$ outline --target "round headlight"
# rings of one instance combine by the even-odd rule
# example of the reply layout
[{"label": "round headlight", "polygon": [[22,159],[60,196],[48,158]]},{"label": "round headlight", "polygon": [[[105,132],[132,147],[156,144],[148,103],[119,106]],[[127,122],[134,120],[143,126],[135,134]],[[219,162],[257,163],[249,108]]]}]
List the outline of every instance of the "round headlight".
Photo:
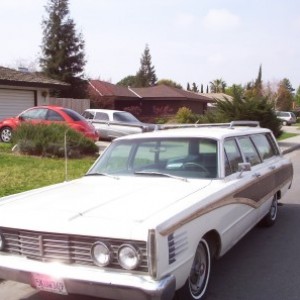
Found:
[{"label": "round headlight", "polygon": [[94,243],[91,249],[91,255],[94,262],[96,264],[99,266],[103,267],[109,265],[112,260],[112,256],[113,254],[110,248],[110,246],[102,242],[97,242],[95,243]]},{"label": "round headlight", "polygon": [[118,251],[118,259],[119,263],[123,268],[128,270],[132,270],[138,267],[140,263],[141,259],[141,255],[138,249],[132,245],[126,244],[122,245],[121,245]]}]

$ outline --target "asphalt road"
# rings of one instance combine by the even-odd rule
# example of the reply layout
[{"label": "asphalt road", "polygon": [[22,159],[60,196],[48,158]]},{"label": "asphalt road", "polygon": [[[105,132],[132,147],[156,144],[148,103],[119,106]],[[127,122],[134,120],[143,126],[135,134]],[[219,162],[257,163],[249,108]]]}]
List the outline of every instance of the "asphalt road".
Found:
[{"label": "asphalt road", "polygon": [[[212,271],[212,275],[207,300],[286,300],[300,300],[300,196],[300,154],[300,150],[298,150],[287,155],[293,160],[295,174],[293,187],[288,193],[280,206],[279,211],[278,220],[274,226],[270,228],[256,227],[249,233],[232,249],[223,257],[215,262]],[[95,298],[79,296],[64,296],[35,291],[29,286],[9,281],[5,281],[0,284],[0,300],[95,300]]]}]

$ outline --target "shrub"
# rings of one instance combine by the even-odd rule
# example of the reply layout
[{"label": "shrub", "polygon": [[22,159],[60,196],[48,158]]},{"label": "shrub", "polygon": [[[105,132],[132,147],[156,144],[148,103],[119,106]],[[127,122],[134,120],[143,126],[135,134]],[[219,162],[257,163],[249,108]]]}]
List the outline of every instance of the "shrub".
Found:
[{"label": "shrub", "polygon": [[248,97],[242,97],[242,95],[234,95],[233,100],[227,99],[221,100],[217,100],[216,107],[214,111],[210,112],[203,116],[199,117],[199,123],[221,123],[241,120],[254,121],[259,121],[261,127],[269,128],[272,131],[276,138],[280,136],[282,132],[281,129],[281,124],[274,112],[272,104],[269,102],[267,97],[260,96]]},{"label": "shrub", "polygon": [[199,116],[191,111],[192,110],[186,107],[181,107],[177,112],[175,118],[176,122],[180,123],[181,124],[195,123],[198,122]]},{"label": "shrub", "polygon": [[25,154],[52,157],[63,157],[65,154],[65,134],[66,136],[66,145],[68,157],[74,158],[86,155],[94,155],[98,152],[98,148],[93,141],[87,138],[82,134],[63,124],[35,124],[23,123],[14,131],[13,138],[13,143],[17,144],[18,151]]}]

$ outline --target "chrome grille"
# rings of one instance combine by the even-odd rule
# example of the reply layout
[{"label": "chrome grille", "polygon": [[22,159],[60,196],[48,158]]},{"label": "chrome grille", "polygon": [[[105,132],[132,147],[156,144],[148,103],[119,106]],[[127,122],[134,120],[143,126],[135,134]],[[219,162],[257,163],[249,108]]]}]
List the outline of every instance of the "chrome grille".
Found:
[{"label": "chrome grille", "polygon": [[122,269],[118,263],[117,254],[120,246],[125,243],[131,243],[137,246],[140,250],[142,254],[142,261],[137,271],[148,272],[147,255],[146,243],[142,241],[131,241],[96,237],[72,236],[61,234],[54,234],[41,232],[17,230],[16,229],[0,228],[0,232],[4,236],[5,242],[5,247],[3,251],[17,255],[25,256],[30,259],[41,261],[56,261],[68,264],[93,265],[95,266],[91,257],[91,248],[94,242],[99,241],[105,242],[110,244],[113,251],[113,261],[109,267],[111,268]]}]

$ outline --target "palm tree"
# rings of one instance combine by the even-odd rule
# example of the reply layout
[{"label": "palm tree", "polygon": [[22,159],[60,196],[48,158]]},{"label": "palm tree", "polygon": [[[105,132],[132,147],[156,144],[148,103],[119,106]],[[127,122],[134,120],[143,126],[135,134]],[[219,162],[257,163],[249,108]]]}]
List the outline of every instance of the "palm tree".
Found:
[{"label": "palm tree", "polygon": [[213,93],[224,93],[225,91],[226,86],[227,86],[226,82],[222,80],[222,78],[218,79],[216,79],[210,82],[210,91]]}]

